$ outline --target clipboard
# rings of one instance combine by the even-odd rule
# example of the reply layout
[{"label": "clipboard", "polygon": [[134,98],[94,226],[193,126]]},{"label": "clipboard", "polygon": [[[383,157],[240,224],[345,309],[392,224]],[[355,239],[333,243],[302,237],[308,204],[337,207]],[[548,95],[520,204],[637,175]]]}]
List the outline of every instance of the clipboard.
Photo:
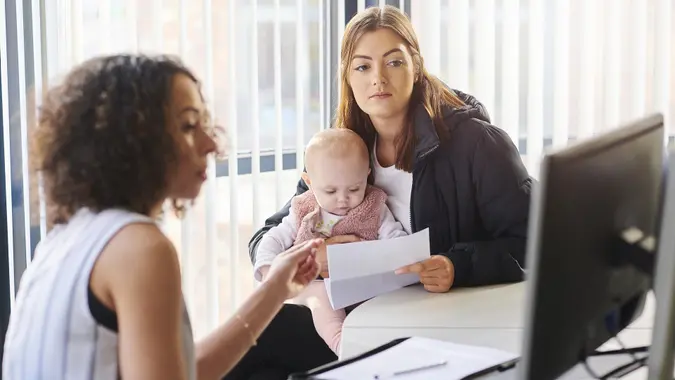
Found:
[{"label": "clipboard", "polygon": [[410,338],[406,337],[404,338],[398,338],[357,356],[347,359],[330,363],[311,370],[306,372],[291,374],[288,378],[288,380],[319,380],[321,374],[340,367],[345,366],[358,361],[374,355],[397,345]]},{"label": "clipboard", "polygon": [[[393,340],[371,350],[351,358],[330,363],[305,372],[291,374],[287,380],[321,380],[321,374],[325,373],[330,371],[356,362],[382,352],[403,342],[411,337],[405,337]],[[496,372],[503,372],[513,370],[517,364],[520,358],[506,361],[471,374],[464,377],[459,380],[471,380],[478,379]]]}]

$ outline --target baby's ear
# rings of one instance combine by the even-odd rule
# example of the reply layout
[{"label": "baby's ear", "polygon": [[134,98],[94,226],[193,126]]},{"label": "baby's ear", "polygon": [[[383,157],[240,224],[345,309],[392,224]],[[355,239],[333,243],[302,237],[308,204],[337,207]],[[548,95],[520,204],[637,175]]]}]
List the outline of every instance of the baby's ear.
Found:
[{"label": "baby's ear", "polygon": [[309,176],[306,172],[303,172],[301,175],[301,177],[308,187],[309,188],[311,188],[311,180]]}]

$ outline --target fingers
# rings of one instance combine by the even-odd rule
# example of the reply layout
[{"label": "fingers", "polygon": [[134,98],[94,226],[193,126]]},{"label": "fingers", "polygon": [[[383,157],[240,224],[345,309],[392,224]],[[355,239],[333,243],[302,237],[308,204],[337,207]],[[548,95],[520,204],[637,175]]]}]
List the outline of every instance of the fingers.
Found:
[{"label": "fingers", "polygon": [[442,293],[446,292],[450,289],[449,288],[439,284],[433,284],[429,285],[423,283],[425,290],[426,290],[433,293]]},{"label": "fingers", "polygon": [[320,273],[318,273],[322,276],[320,277],[327,278],[329,277],[329,268],[327,260],[323,261],[319,260],[317,260],[320,270]]},{"label": "fingers", "polygon": [[302,284],[305,285],[309,283],[314,280],[317,276],[319,272],[320,269],[316,262],[312,262],[308,267],[306,267],[304,271],[298,273],[298,277]]},{"label": "fingers", "polygon": [[324,278],[328,278],[329,276],[329,270],[327,265],[319,265],[320,272],[319,274]]},{"label": "fingers", "polygon": [[298,262],[315,253],[318,246],[322,243],[322,239],[313,239],[290,249],[281,254],[285,256],[294,261]]},{"label": "fingers", "polygon": [[430,258],[422,262],[422,263],[424,267],[424,271],[429,272],[436,270],[443,269],[445,268],[445,262],[436,258],[436,256],[434,256]]},{"label": "fingers", "polygon": [[286,251],[288,254],[292,254],[297,252],[299,251],[303,251],[314,248],[315,249],[319,247],[323,242],[323,239],[313,239],[306,241],[307,242],[295,246]]},{"label": "fingers", "polygon": [[454,268],[450,260],[443,256],[435,255],[421,262],[416,263],[400,268],[394,272],[397,274],[402,274],[415,273],[420,275],[420,282],[424,285],[425,289],[430,292],[447,292],[452,286],[454,279]]},{"label": "fingers", "polygon": [[299,263],[298,269],[294,277],[296,282],[304,286],[308,284],[316,278],[318,274],[320,268],[313,255],[309,254],[304,260]]},{"label": "fingers", "polygon": [[308,270],[307,281],[308,282],[310,282],[316,279],[319,274],[320,270],[320,266],[316,263],[314,263],[309,272]]},{"label": "fingers", "polygon": [[342,244],[347,243],[358,242],[362,240],[358,237],[354,235],[338,235],[340,236],[335,236],[327,239],[325,244]]},{"label": "fingers", "polygon": [[311,269],[311,267],[315,264],[315,260],[313,260],[311,255],[310,255],[306,257],[304,261],[302,261],[298,270],[298,273],[304,273]]},{"label": "fingers", "polygon": [[423,261],[400,268],[394,273],[398,274],[415,273],[426,275],[436,271],[445,271],[447,266],[446,258],[437,255]]},{"label": "fingers", "polygon": [[425,269],[424,262],[419,262],[397,269],[394,273],[401,275],[399,274],[418,273],[416,274],[422,273]]},{"label": "fingers", "polygon": [[322,239],[312,239],[300,245],[301,249],[310,249],[308,250],[314,251],[319,248],[323,243],[324,245],[324,240]]},{"label": "fingers", "polygon": [[433,277],[440,278],[447,277],[448,273],[448,272],[447,268],[443,267],[435,268],[430,270],[425,268],[420,274],[421,277]]},{"label": "fingers", "polygon": [[321,242],[316,249],[316,255],[317,260],[322,261],[328,260],[327,259],[326,242]]},{"label": "fingers", "polygon": [[[425,289],[431,292],[446,292],[452,287],[454,280],[454,266],[450,260],[443,256],[433,256],[427,261],[429,265],[425,266],[425,270],[420,275],[420,282],[424,285]],[[426,269],[428,268],[434,268],[432,269]]]},{"label": "fingers", "polygon": [[424,286],[427,290],[431,291],[440,292],[444,292],[449,290],[452,284],[452,279],[447,276],[443,277],[439,277],[421,276],[420,281]]},{"label": "fingers", "polygon": [[420,274],[420,281],[425,282],[433,282],[438,280],[439,279],[443,278],[443,276],[439,275],[430,275],[425,273],[421,273],[423,274]]}]

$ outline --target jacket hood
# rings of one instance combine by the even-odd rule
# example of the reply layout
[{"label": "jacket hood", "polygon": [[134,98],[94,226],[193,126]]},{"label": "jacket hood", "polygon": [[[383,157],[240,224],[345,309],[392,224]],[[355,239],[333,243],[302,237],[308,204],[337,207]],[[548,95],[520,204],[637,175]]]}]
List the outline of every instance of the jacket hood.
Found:
[{"label": "jacket hood", "polygon": [[[457,108],[448,106],[443,110],[443,118],[446,127],[451,131],[457,127],[463,122],[470,119],[477,119],[485,122],[490,123],[490,117],[484,105],[473,96],[454,89],[450,89],[462,100],[465,105]],[[435,129],[431,118],[423,105],[419,105],[415,113],[415,117],[414,122],[417,141],[415,157],[417,162],[437,146],[441,142]]]},{"label": "jacket hood", "polygon": [[448,107],[444,112],[444,121],[449,128],[453,128],[462,122],[468,119],[478,119],[490,123],[490,117],[484,105],[473,96],[457,90],[451,90],[466,104],[463,107],[457,108]]}]

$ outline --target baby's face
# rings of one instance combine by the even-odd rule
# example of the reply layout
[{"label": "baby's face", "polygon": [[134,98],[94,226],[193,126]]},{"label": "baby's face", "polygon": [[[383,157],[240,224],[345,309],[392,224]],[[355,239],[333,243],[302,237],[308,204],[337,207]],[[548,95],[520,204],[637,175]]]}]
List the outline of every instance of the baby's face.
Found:
[{"label": "baby's face", "polygon": [[369,171],[369,163],[361,158],[356,156],[345,157],[338,159],[329,157],[321,154],[308,168],[308,173],[310,185],[321,208],[330,213],[343,216],[350,210],[359,205],[364,199]]}]

